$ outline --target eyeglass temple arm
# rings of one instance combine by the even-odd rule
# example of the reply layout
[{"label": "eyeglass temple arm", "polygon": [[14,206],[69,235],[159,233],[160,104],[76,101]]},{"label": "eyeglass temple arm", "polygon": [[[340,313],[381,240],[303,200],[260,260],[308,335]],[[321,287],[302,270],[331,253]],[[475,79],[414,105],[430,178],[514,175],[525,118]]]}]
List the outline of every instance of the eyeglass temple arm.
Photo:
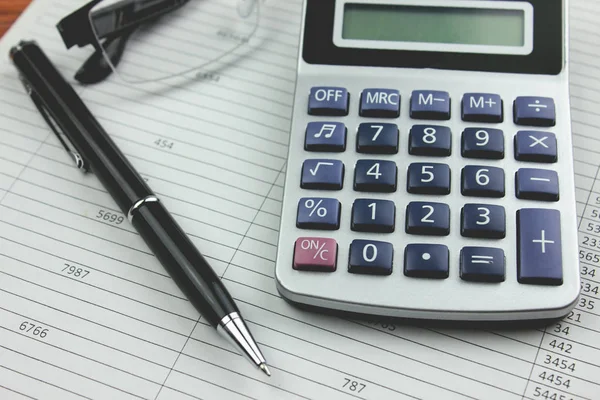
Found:
[{"label": "eyeglass temple arm", "polygon": [[[98,39],[118,37],[129,33],[143,23],[152,21],[185,5],[190,0],[123,0],[94,12],[91,11],[103,0],[94,0],[62,19],[56,26],[67,48],[71,48],[76,45],[80,47],[90,44],[96,44]],[[92,23],[96,21],[100,22],[93,28]]]}]

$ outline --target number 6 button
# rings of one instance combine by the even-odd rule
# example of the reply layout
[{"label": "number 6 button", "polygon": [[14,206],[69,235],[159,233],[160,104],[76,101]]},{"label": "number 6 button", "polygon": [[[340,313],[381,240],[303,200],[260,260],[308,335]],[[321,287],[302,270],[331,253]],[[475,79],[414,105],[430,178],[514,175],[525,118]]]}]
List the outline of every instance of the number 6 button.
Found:
[{"label": "number 6 button", "polygon": [[484,204],[465,204],[461,212],[461,235],[465,237],[482,238],[493,238],[500,239],[505,237],[506,233],[506,224],[505,211],[504,207],[500,206]]},{"label": "number 6 button", "polygon": [[465,166],[462,171],[462,183],[461,190],[463,195],[466,196],[490,197],[499,198],[504,197],[505,193],[505,180],[504,171],[500,168],[485,166]]},{"label": "number 6 button", "polygon": [[391,161],[369,160],[358,160],[356,164],[355,171],[354,190],[357,191],[380,192],[396,192],[397,174],[397,168],[395,163]]},{"label": "number 6 button", "polygon": [[392,244],[385,242],[365,240],[353,240],[350,246],[350,256],[348,270],[351,273],[377,275],[389,275],[392,273],[393,253],[393,248]]}]

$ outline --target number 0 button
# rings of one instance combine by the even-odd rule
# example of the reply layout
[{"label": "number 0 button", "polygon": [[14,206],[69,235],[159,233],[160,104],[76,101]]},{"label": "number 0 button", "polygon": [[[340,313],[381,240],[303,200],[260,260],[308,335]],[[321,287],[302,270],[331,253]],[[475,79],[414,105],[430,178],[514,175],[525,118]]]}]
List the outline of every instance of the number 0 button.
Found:
[{"label": "number 0 button", "polygon": [[391,161],[371,160],[358,160],[356,164],[355,170],[354,191],[381,192],[396,192],[397,174],[397,168],[395,163]]},{"label": "number 0 button", "polygon": [[350,257],[348,271],[351,273],[377,275],[390,275],[392,272],[393,256],[393,247],[391,243],[377,241],[359,240],[353,240],[350,246]]},{"label": "number 0 button", "polygon": [[429,163],[414,163],[409,165],[407,181],[407,192],[415,194],[433,194],[446,195],[450,193],[450,170],[449,166],[445,164]]}]

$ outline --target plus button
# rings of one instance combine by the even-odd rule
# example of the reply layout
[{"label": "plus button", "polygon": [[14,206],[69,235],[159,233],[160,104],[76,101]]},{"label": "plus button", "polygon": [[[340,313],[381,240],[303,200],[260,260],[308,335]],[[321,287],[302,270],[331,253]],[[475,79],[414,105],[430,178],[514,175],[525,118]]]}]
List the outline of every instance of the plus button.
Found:
[{"label": "plus button", "polygon": [[545,230],[541,230],[541,238],[539,239],[532,240],[533,243],[540,243],[541,245],[542,253],[546,254],[546,244],[552,244],[556,243],[552,240],[546,240],[545,235]]},{"label": "plus button", "polygon": [[492,98],[490,98],[485,102],[490,108],[492,107],[497,104],[497,103],[492,100]]}]

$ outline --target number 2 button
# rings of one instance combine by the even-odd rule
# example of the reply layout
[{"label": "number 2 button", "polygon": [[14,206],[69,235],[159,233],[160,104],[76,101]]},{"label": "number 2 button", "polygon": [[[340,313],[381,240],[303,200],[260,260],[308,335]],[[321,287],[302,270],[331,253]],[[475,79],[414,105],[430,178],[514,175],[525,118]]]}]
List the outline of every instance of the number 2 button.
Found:
[{"label": "number 2 button", "polygon": [[450,209],[447,204],[422,202],[412,202],[408,204],[406,212],[406,232],[410,234],[433,235],[445,236],[449,234],[450,230]]},{"label": "number 2 button", "polygon": [[448,165],[444,164],[430,163],[431,164],[419,163],[413,163],[408,167],[407,192],[415,194],[433,194],[446,195],[450,193],[450,169]]},{"label": "number 2 button", "polygon": [[369,160],[358,160],[356,164],[355,171],[354,190],[357,191],[380,192],[396,192],[397,174],[397,168],[395,163],[391,161]]}]

